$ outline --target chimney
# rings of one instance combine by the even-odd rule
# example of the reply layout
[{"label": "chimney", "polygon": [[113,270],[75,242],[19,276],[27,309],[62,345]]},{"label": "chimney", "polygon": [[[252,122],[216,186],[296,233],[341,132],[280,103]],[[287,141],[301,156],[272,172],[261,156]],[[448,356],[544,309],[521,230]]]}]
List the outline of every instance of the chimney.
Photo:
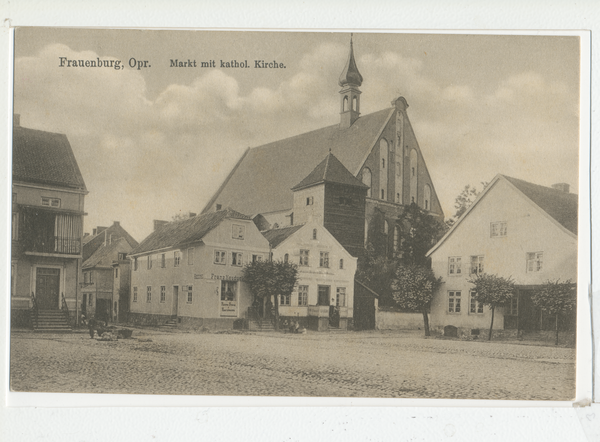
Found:
[{"label": "chimney", "polygon": [[20,127],[20,114],[13,114],[13,125],[19,127]]},{"label": "chimney", "polygon": [[120,222],[118,221],[114,221],[113,224],[115,226],[120,226]]},{"label": "chimney", "polygon": [[153,220],[154,228],[153,230],[155,231],[157,230],[166,224],[168,224],[168,221],[160,220]]},{"label": "chimney", "polygon": [[551,187],[554,189],[558,190],[565,193],[569,193],[570,191],[570,185],[566,183],[556,183],[558,184],[553,184]]},{"label": "chimney", "polygon": [[97,229],[95,228],[94,227],[92,235],[95,236],[97,233]]}]

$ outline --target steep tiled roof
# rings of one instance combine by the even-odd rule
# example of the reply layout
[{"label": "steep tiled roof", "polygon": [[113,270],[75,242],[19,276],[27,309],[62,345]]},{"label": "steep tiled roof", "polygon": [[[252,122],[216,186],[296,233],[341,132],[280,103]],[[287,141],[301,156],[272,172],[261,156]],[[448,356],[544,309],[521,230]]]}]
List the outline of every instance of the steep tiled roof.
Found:
[{"label": "steep tiled roof", "polygon": [[140,244],[140,245],[130,252],[130,255],[153,251],[199,241],[208,233],[220,224],[224,219],[228,218],[250,220],[251,218],[228,208],[223,210],[208,213],[184,220],[171,222],[163,225],[153,232],[145,239]]},{"label": "steep tiled roof", "polygon": [[109,238],[111,234],[113,242],[118,238],[124,238],[132,249],[138,246],[139,244],[117,221],[113,225],[100,232],[95,235],[89,235],[83,239],[83,255],[82,257],[84,262],[97,251],[96,250],[104,244],[105,240]]},{"label": "steep tiled roof", "polygon": [[549,215],[571,232],[577,235],[578,213],[578,195],[539,185],[502,175],[512,184]]},{"label": "steep tiled roof", "polygon": [[275,248],[285,240],[301,228],[304,225],[298,225],[276,229],[266,230],[268,231],[261,232],[269,242],[271,247]]},{"label": "steep tiled roof", "polygon": [[122,252],[127,252],[131,250],[131,248],[125,238],[120,238],[106,245],[103,245],[96,250],[87,260],[83,262],[82,267],[84,269],[97,266],[110,267],[113,260],[117,259],[117,253]]},{"label": "steep tiled roof", "polygon": [[318,184],[328,182],[364,188],[368,190],[368,186],[364,184],[359,180],[330,152],[329,155],[320,163],[315,168],[311,173],[298,184],[291,189],[293,190],[297,190]]},{"label": "steep tiled roof", "polygon": [[394,109],[390,108],[359,117],[348,129],[340,129],[338,124],[327,127],[293,137],[250,149],[244,155],[222,187],[209,202],[203,212],[208,212],[215,203],[246,213],[267,213],[291,208],[293,203],[292,188],[311,173],[321,159],[331,151],[352,174],[357,173],[384,126],[392,115]]},{"label": "steep tiled roof", "polygon": [[86,187],[72,150],[66,135],[25,128],[18,126],[14,126],[13,137],[13,180],[67,187],[85,191]]}]

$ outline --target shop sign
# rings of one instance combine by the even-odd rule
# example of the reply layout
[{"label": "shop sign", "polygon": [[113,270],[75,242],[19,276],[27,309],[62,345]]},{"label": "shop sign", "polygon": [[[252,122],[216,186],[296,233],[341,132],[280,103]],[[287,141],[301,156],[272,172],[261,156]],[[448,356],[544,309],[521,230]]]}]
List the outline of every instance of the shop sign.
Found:
[{"label": "shop sign", "polygon": [[220,316],[223,317],[237,317],[237,301],[221,301],[221,309]]}]

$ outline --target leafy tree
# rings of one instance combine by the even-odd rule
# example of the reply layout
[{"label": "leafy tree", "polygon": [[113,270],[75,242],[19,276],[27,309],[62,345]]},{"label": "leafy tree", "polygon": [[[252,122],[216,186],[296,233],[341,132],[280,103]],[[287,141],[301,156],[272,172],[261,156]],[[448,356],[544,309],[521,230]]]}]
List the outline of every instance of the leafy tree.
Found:
[{"label": "leafy tree", "polygon": [[429,260],[425,255],[434,244],[440,239],[444,232],[444,224],[438,219],[420,208],[414,202],[409,206],[405,207],[400,219],[402,227],[401,232],[401,241],[400,248],[402,264],[409,266],[412,265],[419,265],[428,267],[430,264]]},{"label": "leafy tree", "polygon": [[510,301],[515,289],[514,282],[510,277],[506,278],[495,275],[483,274],[479,274],[467,281],[474,285],[475,294],[473,296],[475,300],[490,307],[492,311],[491,321],[488,340],[491,340],[495,308],[504,306]]},{"label": "leafy tree", "polygon": [[480,193],[488,186],[489,182],[481,182],[482,188],[480,192],[475,186],[467,184],[461,192],[455,199],[454,207],[456,210],[455,214],[450,218],[446,220],[447,227],[451,227],[466,211],[473,203]]},{"label": "leafy tree", "polygon": [[568,280],[564,282],[549,280],[535,291],[532,297],[533,303],[543,311],[549,315],[555,315],[556,319],[555,323],[556,335],[555,345],[558,345],[559,332],[558,325],[558,319],[560,314],[569,312],[575,309],[576,305],[576,284]]},{"label": "leafy tree", "polygon": [[428,314],[435,291],[442,282],[442,278],[436,278],[432,270],[423,266],[415,265],[406,266],[400,265],[395,269],[392,285],[392,290],[393,298],[400,307],[422,312],[424,323],[425,336],[430,336]]},{"label": "leafy tree", "polygon": [[296,265],[288,262],[278,261],[255,261],[245,266],[243,270],[243,281],[247,283],[255,298],[260,299],[269,299],[274,295],[275,303],[275,329],[279,330],[279,295],[284,296],[290,296],[298,279],[298,269]]},{"label": "leafy tree", "polygon": [[373,246],[370,243],[363,254],[358,257],[357,270],[355,278],[366,285],[380,295],[379,302],[381,306],[392,305],[396,302],[392,299],[391,286],[392,280],[397,263],[396,259],[390,258],[376,252]]}]

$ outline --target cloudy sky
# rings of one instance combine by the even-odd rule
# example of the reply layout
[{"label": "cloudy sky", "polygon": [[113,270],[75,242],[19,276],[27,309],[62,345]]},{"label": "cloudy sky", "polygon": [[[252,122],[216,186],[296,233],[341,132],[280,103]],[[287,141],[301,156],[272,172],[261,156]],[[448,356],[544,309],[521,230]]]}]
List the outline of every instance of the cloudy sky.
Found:
[{"label": "cloudy sky", "polygon": [[[139,241],[150,233],[153,219],[169,219],[178,212],[200,212],[246,148],[339,122],[338,78],[348,57],[349,33],[294,33],[47,29],[20,28],[15,35],[15,112],[20,114],[22,126],[67,134],[87,185],[85,232],[117,220]],[[409,103],[408,113],[446,216],[452,216],[454,199],[466,184],[478,185],[501,173],[544,185],[565,182],[577,193],[579,135],[579,38],[563,36],[531,36],[354,33],[354,45],[358,68],[363,76],[361,111],[365,114],[389,107],[391,100],[402,94]],[[125,64],[125,69],[60,67],[60,57],[79,60],[116,59]],[[285,69],[254,69],[254,59],[284,63]],[[220,61],[248,60],[249,69],[220,69]],[[171,68],[171,60],[196,60],[197,68]],[[129,68],[129,59],[146,60],[149,68]],[[215,60],[216,68],[199,68],[201,61]]]}]

